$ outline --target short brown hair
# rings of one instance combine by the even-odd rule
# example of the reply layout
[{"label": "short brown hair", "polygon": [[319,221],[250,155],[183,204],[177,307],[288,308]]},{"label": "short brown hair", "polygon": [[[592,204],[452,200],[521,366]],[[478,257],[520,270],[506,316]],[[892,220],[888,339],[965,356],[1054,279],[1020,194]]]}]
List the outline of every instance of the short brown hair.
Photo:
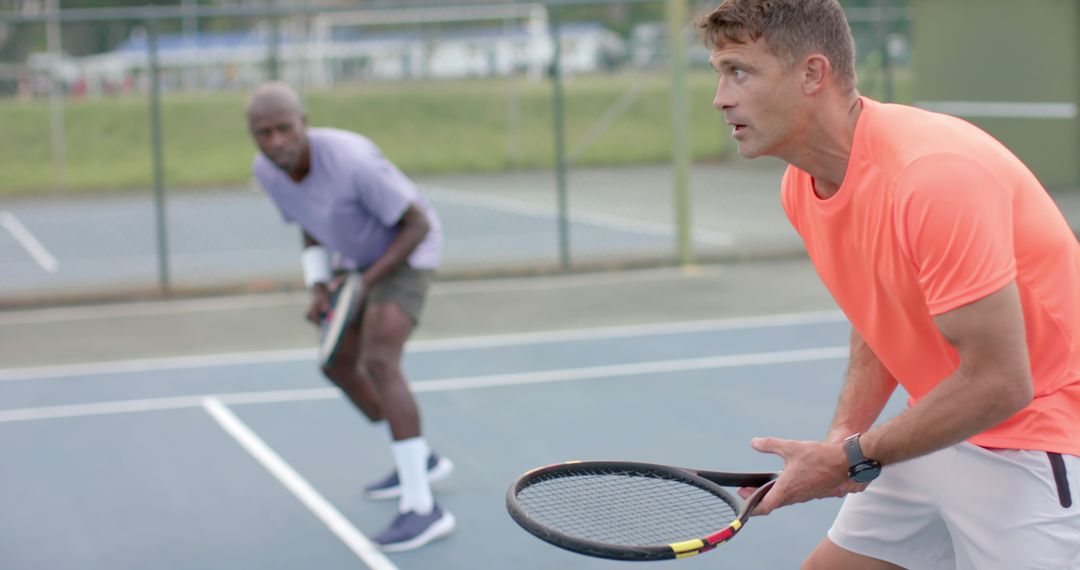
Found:
[{"label": "short brown hair", "polygon": [[745,43],[764,38],[767,47],[775,54],[793,64],[799,58],[811,53],[822,53],[827,57],[838,79],[850,86],[855,85],[854,53],[855,49],[850,27],[838,0],[724,0],[721,4],[699,19],[697,26],[706,47],[717,50],[730,43]]}]

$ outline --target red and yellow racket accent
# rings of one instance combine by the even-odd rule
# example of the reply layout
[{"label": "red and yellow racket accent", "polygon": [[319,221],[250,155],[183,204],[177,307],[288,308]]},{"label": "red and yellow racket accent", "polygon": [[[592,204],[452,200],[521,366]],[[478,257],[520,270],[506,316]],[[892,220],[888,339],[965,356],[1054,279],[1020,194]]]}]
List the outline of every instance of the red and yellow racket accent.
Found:
[{"label": "red and yellow racket accent", "polygon": [[675,543],[669,545],[674,553],[676,558],[682,558],[696,555],[710,550],[731,539],[743,526],[741,520],[735,520],[726,528],[703,539],[697,539]]},{"label": "red and yellow racket accent", "polygon": [[695,539],[693,540],[685,541],[674,543],[669,545],[674,553],[676,558],[681,558],[696,555],[707,545],[702,539]]}]

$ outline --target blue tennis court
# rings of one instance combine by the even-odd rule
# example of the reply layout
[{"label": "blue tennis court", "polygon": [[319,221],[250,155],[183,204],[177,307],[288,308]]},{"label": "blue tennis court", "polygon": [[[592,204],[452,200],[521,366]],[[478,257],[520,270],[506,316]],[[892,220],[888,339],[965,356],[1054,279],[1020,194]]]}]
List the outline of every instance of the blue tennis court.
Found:
[{"label": "blue tennis court", "polygon": [[[628,459],[724,470],[773,470],[780,461],[751,451],[748,439],[760,435],[819,439],[829,422],[845,363],[848,326],[839,314],[827,312],[421,341],[412,342],[404,363],[425,414],[425,431],[433,446],[456,462],[454,476],[435,485],[436,499],[458,517],[458,529],[451,537],[414,552],[383,556],[366,542],[392,515],[396,502],[369,502],[360,495],[363,484],[392,468],[389,450],[357,412],[317,374],[313,350],[291,350],[0,370],[0,452],[8,460],[0,473],[0,558],[11,568],[463,568],[605,568],[619,563],[582,557],[553,548],[519,529],[504,511],[504,493],[514,477],[530,467],[572,459]],[[658,566],[763,568],[793,568],[825,533],[840,501],[827,500],[791,507],[751,523],[736,540],[706,555]]]},{"label": "blue tennis court", "polygon": [[[73,200],[62,203],[34,202],[0,205],[0,287],[5,294],[107,290],[128,287],[153,287],[159,282],[158,242],[153,199],[149,196],[120,196]],[[165,225],[170,282],[180,287],[294,278],[300,243],[298,228],[284,223],[272,203],[261,192],[234,190],[183,194],[169,197]],[[503,188],[478,192],[437,186],[424,187],[441,218],[447,238],[443,267],[448,270],[469,271],[557,265],[560,258],[559,217],[550,188],[543,196],[517,196]],[[574,261],[605,261],[622,257],[662,258],[670,255],[676,235],[666,208],[656,208],[650,220],[578,210],[568,214],[567,225]],[[726,232],[698,230],[694,239],[703,248],[728,248],[734,243]]]},{"label": "blue tennis court", "polygon": [[[124,197],[65,204],[23,204],[0,210],[21,228],[22,243],[10,232],[0,227],[0,284],[7,293],[34,291],[81,291],[137,285],[151,288],[158,280],[158,255],[153,203],[149,197]],[[284,223],[270,201],[259,192],[234,192],[225,194],[177,196],[170,199],[167,223],[168,270],[174,285],[294,278],[300,243],[298,228]],[[508,199],[476,198],[466,193],[441,189],[431,194],[449,237],[444,258],[446,267],[467,270],[502,265],[519,267],[540,264],[554,265],[559,259],[558,222],[556,209]],[[668,255],[672,247],[674,231],[669,224],[636,222],[609,217],[579,215],[568,220],[574,241],[575,260],[604,259],[613,255]]]},{"label": "blue tennis court", "polygon": [[[92,196],[0,201],[0,300],[154,288],[159,285],[159,244],[154,200],[150,192]],[[296,258],[300,248],[299,229],[284,223],[270,200],[255,187],[168,192],[165,203],[165,267],[170,285],[181,289],[289,282],[297,278]],[[418,181],[439,214],[446,238],[441,270],[463,274],[556,267],[561,261],[560,216],[552,173],[532,171],[500,174],[435,176]],[[566,221],[568,258],[574,264],[670,259],[676,246],[670,166],[655,165],[642,167],[577,169],[571,172]],[[774,196],[781,171],[775,168],[747,168],[725,165],[699,165],[694,168],[696,217],[691,238],[696,252],[704,254],[798,251],[799,243]]]}]

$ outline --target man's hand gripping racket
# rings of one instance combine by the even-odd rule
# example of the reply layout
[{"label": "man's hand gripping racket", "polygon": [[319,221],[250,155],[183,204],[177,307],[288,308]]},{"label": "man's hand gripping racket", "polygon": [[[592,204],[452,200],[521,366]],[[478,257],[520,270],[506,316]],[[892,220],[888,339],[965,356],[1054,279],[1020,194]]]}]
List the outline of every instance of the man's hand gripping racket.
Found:
[{"label": "man's hand gripping racket", "polygon": [[[708,551],[733,538],[747,522],[756,506],[772,486],[779,473],[723,473],[644,463],[611,461],[583,461],[558,464],[531,470],[514,481],[507,492],[506,503],[510,516],[525,530],[554,545],[580,554],[618,560],[659,560],[685,557]],[[758,488],[744,500],[740,500],[728,488]]]}]

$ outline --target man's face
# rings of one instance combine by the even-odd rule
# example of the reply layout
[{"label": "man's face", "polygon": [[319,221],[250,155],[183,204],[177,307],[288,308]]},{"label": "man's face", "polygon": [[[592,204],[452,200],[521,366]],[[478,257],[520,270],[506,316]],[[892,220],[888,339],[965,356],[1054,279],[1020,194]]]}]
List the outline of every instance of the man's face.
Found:
[{"label": "man's face", "polygon": [[739,44],[732,42],[712,52],[709,61],[718,75],[718,85],[713,104],[716,109],[724,112],[727,124],[732,126],[732,136],[737,141],[739,154],[747,159],[762,156],[782,156],[800,125],[801,93],[797,70],[768,50],[763,39]]},{"label": "man's face", "polygon": [[307,141],[305,132],[306,118],[298,112],[271,111],[249,117],[249,128],[253,138],[261,151],[269,160],[284,171],[291,173],[299,169],[307,148]]}]

